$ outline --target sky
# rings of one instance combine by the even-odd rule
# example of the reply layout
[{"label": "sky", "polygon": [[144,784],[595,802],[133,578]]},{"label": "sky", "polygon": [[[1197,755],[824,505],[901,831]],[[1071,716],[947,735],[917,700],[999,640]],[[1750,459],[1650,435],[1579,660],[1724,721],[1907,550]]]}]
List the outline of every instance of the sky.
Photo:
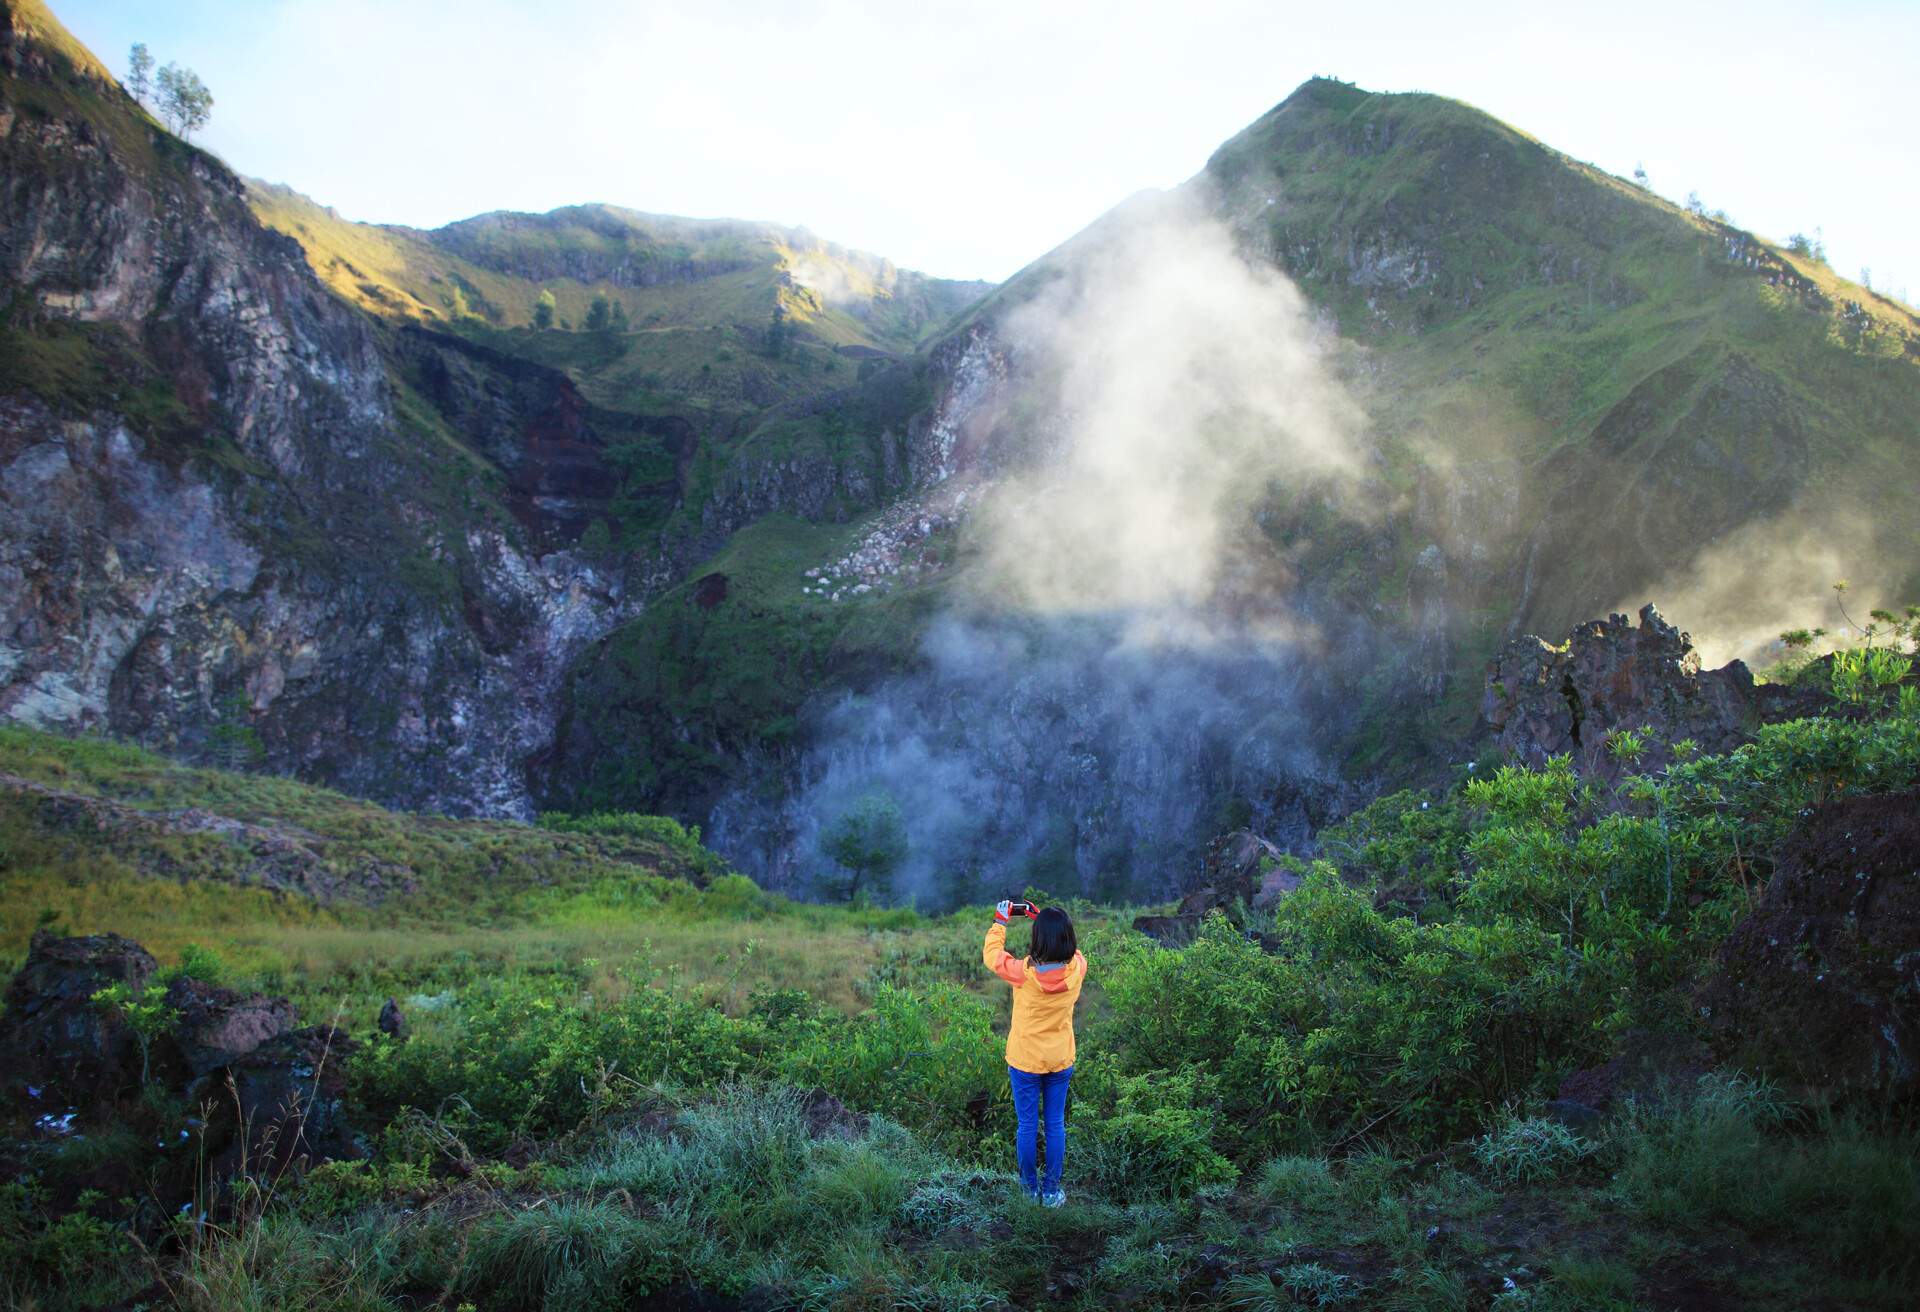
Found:
[{"label": "sky", "polygon": [[1561,150],[1623,176],[1643,164],[1655,189],[1679,201],[1689,193],[1772,239],[1821,227],[1834,268],[1893,293],[1920,292],[1920,156],[1907,93],[1920,69],[1920,0],[1484,2],[1231,0],[1128,4],[1123,0],[706,0],[668,4],[628,0],[50,0],[59,18],[118,73],[132,41],[197,70],[216,98],[202,141],[244,174],[290,185],[353,219],[430,227],[481,212],[602,201],[660,213],[776,220],[940,276],[1003,279],[1137,190],[1176,185],[1199,170],[1214,148],[1316,74],[1378,91],[1433,91],[1472,103]]}]

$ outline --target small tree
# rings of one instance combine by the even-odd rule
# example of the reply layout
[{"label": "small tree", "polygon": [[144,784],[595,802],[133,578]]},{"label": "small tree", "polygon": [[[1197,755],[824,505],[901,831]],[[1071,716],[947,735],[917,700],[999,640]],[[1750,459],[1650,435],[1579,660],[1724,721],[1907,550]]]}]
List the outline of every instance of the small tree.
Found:
[{"label": "small tree", "polygon": [[533,313],[533,327],[538,330],[549,330],[554,324],[556,309],[556,302],[550,290],[543,289],[536,300]]},{"label": "small tree", "polygon": [[142,1057],[141,1084],[147,1083],[150,1073],[150,1053],[153,1040],[167,1031],[173,1020],[173,1011],[165,1003],[166,985],[155,982],[136,990],[124,981],[94,992],[89,999],[98,1009],[123,1021],[134,1035]]},{"label": "small tree", "polygon": [[186,139],[208,123],[214,101],[210,92],[194,72],[169,62],[156,76],[161,112],[176,135]]},{"label": "small tree", "polygon": [[264,757],[265,749],[258,733],[251,724],[247,699],[243,694],[235,693],[221,703],[221,721],[211,730],[210,739],[214,764],[218,768],[230,771],[242,771],[258,765]]},{"label": "small tree", "polygon": [[1632,174],[1632,178],[1635,184],[1643,189],[1650,189],[1650,179],[1643,163],[1637,162]]},{"label": "small tree", "polygon": [[611,326],[611,303],[605,292],[596,292],[590,303],[590,307],[583,324],[587,331],[598,333],[607,331]]},{"label": "small tree", "polygon": [[902,813],[890,794],[878,790],[861,798],[822,836],[821,852],[848,872],[840,887],[849,901],[889,891],[898,868],[909,852],[909,843]]},{"label": "small tree", "polygon": [[629,319],[623,305],[616,300],[612,305],[610,326],[612,331],[616,333],[626,333],[629,329]]},{"label": "small tree", "polygon": [[783,355],[791,333],[791,323],[783,307],[776,305],[765,335],[765,350],[768,357],[778,359]]},{"label": "small tree", "polygon": [[154,62],[145,43],[135,43],[131,48],[129,56],[129,75],[125,87],[136,100],[144,102],[152,87],[151,76]]}]

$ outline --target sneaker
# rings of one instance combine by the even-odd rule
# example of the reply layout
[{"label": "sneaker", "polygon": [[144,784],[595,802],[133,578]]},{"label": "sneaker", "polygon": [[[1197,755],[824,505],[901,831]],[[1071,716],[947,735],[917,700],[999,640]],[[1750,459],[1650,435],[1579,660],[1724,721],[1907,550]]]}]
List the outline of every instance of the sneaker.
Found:
[{"label": "sneaker", "polygon": [[1057,1208],[1063,1206],[1066,1201],[1066,1195],[1063,1188],[1044,1194],[1041,1199],[1042,1204],[1049,1208]]}]

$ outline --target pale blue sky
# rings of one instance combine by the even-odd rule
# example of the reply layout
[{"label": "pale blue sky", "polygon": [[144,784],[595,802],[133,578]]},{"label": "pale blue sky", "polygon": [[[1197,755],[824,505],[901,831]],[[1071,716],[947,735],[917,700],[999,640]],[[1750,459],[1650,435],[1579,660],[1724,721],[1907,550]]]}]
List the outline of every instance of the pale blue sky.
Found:
[{"label": "pale blue sky", "polygon": [[1003,278],[1132,192],[1185,180],[1218,144],[1313,74],[1332,74],[1374,90],[1432,90],[1474,103],[1557,147],[1623,175],[1643,161],[1656,189],[1679,200],[1690,191],[1768,237],[1822,225],[1834,266],[1851,277],[1870,265],[1876,287],[1920,289],[1920,164],[1910,91],[1920,73],[1920,0],[1555,3],[1388,1],[1360,5],[1224,0],[1165,4],[804,0],[660,4],[578,0],[51,0],[59,17],[118,72],[132,40],[197,69],[217,97],[204,142],[242,172],[291,185],[353,218],[431,226],[482,211],[605,201],[659,212],[775,219],[943,276]]}]

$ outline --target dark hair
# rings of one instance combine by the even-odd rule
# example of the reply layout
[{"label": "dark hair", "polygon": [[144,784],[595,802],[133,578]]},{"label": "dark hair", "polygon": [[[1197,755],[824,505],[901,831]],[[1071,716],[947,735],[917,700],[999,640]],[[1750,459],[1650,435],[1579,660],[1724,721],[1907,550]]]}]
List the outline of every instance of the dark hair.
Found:
[{"label": "dark hair", "polygon": [[1068,914],[1056,907],[1048,907],[1040,911],[1031,932],[1030,955],[1035,962],[1046,964],[1068,962],[1074,957],[1077,947],[1075,931]]}]

